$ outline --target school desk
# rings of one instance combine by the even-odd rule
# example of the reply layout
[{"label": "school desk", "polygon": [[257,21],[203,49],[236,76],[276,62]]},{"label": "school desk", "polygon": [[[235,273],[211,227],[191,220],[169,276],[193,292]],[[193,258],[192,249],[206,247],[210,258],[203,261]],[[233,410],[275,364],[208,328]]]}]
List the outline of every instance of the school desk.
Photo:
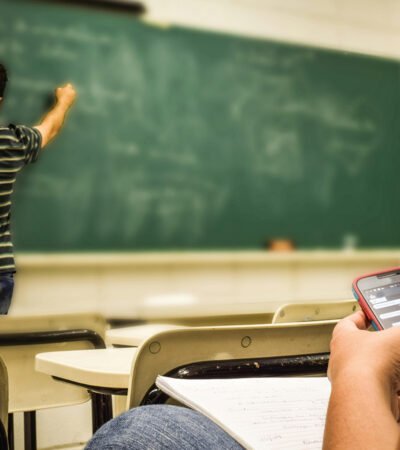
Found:
[{"label": "school desk", "polygon": [[137,348],[129,347],[131,348],[111,349],[102,349],[98,351],[71,351],[49,352],[37,355],[36,360],[36,370],[49,375],[58,380],[81,386],[87,388],[92,395],[93,433],[104,423],[112,418],[112,413],[111,409],[104,406],[106,404],[105,399],[110,395],[127,395],[132,362],[136,356]]},{"label": "school desk", "polygon": [[[158,374],[168,374],[178,371],[180,375],[191,372],[180,369],[194,364],[196,373],[200,364],[207,363],[207,373],[217,373],[223,378],[233,372],[247,376],[261,376],[264,369],[270,374],[282,374],[282,369],[289,373],[297,373],[308,365],[311,371],[322,364],[325,371],[327,360],[327,354],[332,331],[337,322],[336,320],[305,323],[255,325],[205,327],[184,327],[158,332],[144,342],[140,347],[116,348],[97,350],[43,353],[36,356],[36,369],[57,379],[81,386],[98,395],[97,403],[93,405],[94,431],[112,416],[111,409],[103,409],[101,400],[110,395],[128,395],[127,406],[132,407],[140,404],[147,399]],[[285,365],[280,359],[285,359]]]}]

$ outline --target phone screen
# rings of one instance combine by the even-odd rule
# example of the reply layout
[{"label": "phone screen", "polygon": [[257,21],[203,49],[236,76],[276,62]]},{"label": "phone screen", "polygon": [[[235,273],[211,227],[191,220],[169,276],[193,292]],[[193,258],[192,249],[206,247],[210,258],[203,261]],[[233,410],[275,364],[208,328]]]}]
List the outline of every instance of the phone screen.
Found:
[{"label": "phone screen", "polygon": [[384,329],[400,326],[400,281],[393,282],[393,280],[388,280],[388,284],[364,290],[361,290],[364,298],[367,302]]}]

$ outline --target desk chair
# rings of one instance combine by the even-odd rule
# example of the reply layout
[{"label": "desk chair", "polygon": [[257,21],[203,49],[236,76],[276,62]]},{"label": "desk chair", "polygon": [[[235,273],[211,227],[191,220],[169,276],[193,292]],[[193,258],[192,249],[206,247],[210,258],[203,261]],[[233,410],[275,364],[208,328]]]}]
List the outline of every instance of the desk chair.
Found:
[{"label": "desk chair", "polygon": [[7,432],[6,432],[8,425],[8,376],[7,369],[3,361],[0,358],[0,448],[3,450],[8,450],[8,445]]},{"label": "desk chair", "polygon": [[[25,450],[36,450],[36,410],[60,406],[67,406],[82,403],[90,399],[89,394],[83,389],[68,385],[62,385],[55,382],[50,378],[36,372],[34,368],[36,353],[55,350],[104,348],[105,321],[97,315],[83,314],[60,316],[42,316],[20,317],[6,316],[0,317],[0,355],[7,367],[9,378],[9,420],[8,433],[10,450],[14,449],[13,428],[13,413],[24,412],[24,430]],[[93,331],[89,327],[94,327],[98,331]],[[93,402],[101,400],[96,397]]]},{"label": "desk chair", "polygon": [[287,304],[282,306],[273,314],[253,314],[223,317],[219,317],[209,318],[207,324],[207,318],[197,319],[198,321],[178,319],[174,321],[159,323],[149,323],[121,328],[110,329],[106,331],[106,342],[110,345],[117,347],[129,346],[136,347],[140,346],[144,341],[156,333],[191,326],[213,326],[234,325],[257,324],[303,322],[340,319],[350,314],[359,308],[357,302],[351,300],[346,301],[328,302],[299,303]]},{"label": "desk chair", "polygon": [[143,324],[118,328],[113,328],[106,331],[106,343],[115,347],[123,347],[125,346],[138,347],[147,339],[159,332],[164,331],[187,327],[214,326],[229,326],[259,324],[266,324],[271,323],[273,313],[257,313],[255,314],[241,314],[221,316],[186,318],[181,318],[166,320],[161,323],[155,322],[150,322]]},{"label": "desk chair", "polygon": [[[88,390],[108,395],[129,396],[124,409],[151,402],[152,398],[158,397],[154,385],[157,375],[168,375],[178,371],[181,377],[203,375],[207,377],[218,376],[264,376],[268,373],[273,374],[281,374],[282,361],[275,358],[287,357],[283,365],[286,372],[300,374],[326,370],[331,332],[338,321],[322,321],[324,322],[210,327],[191,327],[162,331],[150,337],[138,347],[45,353],[36,355],[36,370],[63,381],[87,388]],[[94,408],[93,413],[99,415],[103,423],[112,417],[109,411],[98,411]],[[190,365],[190,371],[185,370]]]},{"label": "desk chair", "polygon": [[128,393],[127,408],[158,401],[160,394],[154,383],[158,374],[177,376],[183,378],[216,378],[275,375],[286,373],[298,374],[319,372],[324,373],[327,367],[329,355],[329,345],[333,329],[337,322],[333,320],[320,322],[216,327],[184,328],[161,332],[151,337],[138,348],[136,356],[132,364]]},{"label": "desk chair", "polygon": [[117,347],[129,346],[138,347],[147,339],[158,332],[187,327],[212,326],[279,323],[303,322],[340,319],[359,309],[357,302],[350,300],[345,301],[327,302],[295,303],[283,305],[274,313],[239,314],[231,316],[224,316],[181,318],[164,320],[162,323],[153,322],[127,327],[110,329],[106,331],[106,342],[110,345]]},{"label": "desk chair", "polygon": [[275,313],[272,319],[272,323],[305,322],[340,319],[351,314],[360,308],[355,300],[346,300],[348,301],[326,302],[302,303],[287,304],[280,307]]}]

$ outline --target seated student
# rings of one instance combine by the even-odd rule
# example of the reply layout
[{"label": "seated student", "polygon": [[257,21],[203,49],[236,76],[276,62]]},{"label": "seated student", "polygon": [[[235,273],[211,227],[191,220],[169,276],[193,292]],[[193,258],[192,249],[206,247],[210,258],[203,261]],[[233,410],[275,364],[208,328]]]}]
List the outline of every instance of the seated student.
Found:
[{"label": "seated student", "polygon": [[[363,312],[358,312],[339,322],[334,331],[331,343],[331,354],[328,372],[332,385],[325,429],[324,450],[394,450],[400,448],[400,431],[398,422],[400,416],[397,392],[400,385],[400,329],[395,328],[374,333],[367,331],[368,324]],[[241,445],[210,420],[199,413],[186,408],[166,405],[153,405],[132,409],[104,425],[94,436],[87,446],[85,450],[173,450],[209,450],[242,449]]]}]

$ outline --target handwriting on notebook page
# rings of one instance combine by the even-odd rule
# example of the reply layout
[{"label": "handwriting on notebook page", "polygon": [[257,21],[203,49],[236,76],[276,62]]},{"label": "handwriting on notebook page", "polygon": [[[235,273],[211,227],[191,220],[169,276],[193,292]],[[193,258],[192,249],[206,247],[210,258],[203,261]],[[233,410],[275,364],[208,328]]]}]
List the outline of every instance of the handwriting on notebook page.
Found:
[{"label": "handwriting on notebook page", "polygon": [[248,449],[263,450],[320,450],[322,446],[323,433],[326,413],[330,390],[329,381],[325,378],[263,378],[216,380],[177,380],[159,376],[157,383],[160,388],[183,403],[203,413],[218,424]]}]

